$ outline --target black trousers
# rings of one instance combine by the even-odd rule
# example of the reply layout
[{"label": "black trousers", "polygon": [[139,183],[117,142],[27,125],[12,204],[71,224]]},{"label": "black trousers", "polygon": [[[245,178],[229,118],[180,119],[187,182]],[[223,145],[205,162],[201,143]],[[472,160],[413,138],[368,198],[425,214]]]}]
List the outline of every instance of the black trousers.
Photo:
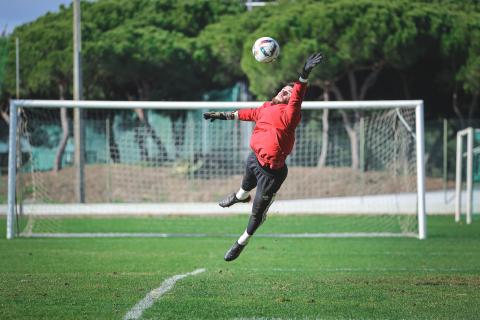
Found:
[{"label": "black trousers", "polygon": [[246,168],[242,183],[242,189],[246,191],[250,191],[257,187],[257,189],[253,203],[252,211],[247,228],[247,233],[253,235],[257,228],[265,221],[267,212],[274,199],[277,192],[286,178],[288,173],[288,169],[286,165],[279,169],[274,170],[260,165],[254,153],[251,153],[247,159]]}]

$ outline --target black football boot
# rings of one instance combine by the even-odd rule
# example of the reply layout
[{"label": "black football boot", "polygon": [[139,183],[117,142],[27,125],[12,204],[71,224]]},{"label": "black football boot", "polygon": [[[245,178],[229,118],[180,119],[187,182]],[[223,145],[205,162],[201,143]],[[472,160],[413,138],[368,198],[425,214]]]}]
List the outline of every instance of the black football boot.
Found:
[{"label": "black football boot", "polygon": [[231,248],[226,252],[225,257],[224,256],[225,261],[230,261],[234,260],[239,256],[246,245],[240,245],[236,240],[235,242]]},{"label": "black football boot", "polygon": [[220,206],[226,208],[224,207],[229,207],[236,203],[242,202],[240,203],[246,203],[250,201],[252,196],[248,195],[247,199],[241,200],[236,197],[236,193],[232,193],[222,200],[219,203]]}]

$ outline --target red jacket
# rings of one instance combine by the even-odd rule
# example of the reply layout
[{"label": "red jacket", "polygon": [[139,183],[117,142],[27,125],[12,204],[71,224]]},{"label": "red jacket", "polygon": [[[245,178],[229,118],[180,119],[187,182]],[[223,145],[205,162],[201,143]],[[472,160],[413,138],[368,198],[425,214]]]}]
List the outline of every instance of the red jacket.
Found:
[{"label": "red jacket", "polygon": [[254,109],[243,109],[238,111],[239,120],[256,122],[250,143],[250,147],[255,153],[258,160],[262,166],[267,166],[272,169],[277,169],[284,166],[286,158],[292,151],[295,140],[295,130],[301,119],[301,105],[306,91],[307,83],[297,82],[295,84],[288,104],[280,104],[272,105],[270,101],[264,103],[261,107]]}]

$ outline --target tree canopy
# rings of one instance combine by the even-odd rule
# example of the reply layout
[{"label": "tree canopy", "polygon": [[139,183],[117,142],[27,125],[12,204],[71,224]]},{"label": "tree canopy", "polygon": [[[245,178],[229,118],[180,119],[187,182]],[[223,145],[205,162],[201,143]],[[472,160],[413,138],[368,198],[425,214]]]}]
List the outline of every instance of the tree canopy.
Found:
[{"label": "tree canopy", "polygon": [[[198,99],[201,95],[201,85],[205,78],[203,74],[199,73],[200,67],[193,59],[194,41],[199,32],[209,24],[218,20],[221,16],[238,13],[244,10],[241,3],[234,4],[224,0],[150,0],[102,0],[94,2],[82,1],[82,47],[85,88],[85,97],[89,99],[174,99],[179,96],[191,99]],[[67,97],[71,97],[72,59],[72,6],[61,8],[58,13],[50,13],[29,24],[16,28],[11,38],[19,37],[21,42],[22,80],[22,95],[34,98],[59,98],[58,87],[63,86]],[[8,82],[11,93],[14,83],[14,71],[15,59],[13,51],[9,57]]]},{"label": "tree canopy", "polygon": [[[306,56],[315,51],[323,51],[329,60],[321,68],[317,68],[311,76],[315,85],[328,82],[337,85],[343,99],[387,98],[394,99],[411,98],[416,88],[409,88],[410,84],[407,80],[412,74],[426,73],[433,81],[423,84],[424,88],[432,85],[453,87],[457,85],[469,94],[478,95],[478,90],[473,88],[480,82],[478,78],[478,31],[479,11],[466,11],[460,6],[453,4],[442,5],[411,1],[344,1],[306,1],[303,6],[290,2],[284,2],[272,9],[270,15],[276,19],[267,19],[249,36],[243,48],[242,68],[250,81],[250,90],[260,97],[265,99],[276,89],[289,79],[295,79],[297,72]],[[278,40],[282,46],[282,53],[277,63],[265,66],[257,63],[248,57],[250,43],[257,37],[267,33]],[[393,79],[390,86],[405,87],[410,93],[401,92],[385,97],[380,96],[378,91],[372,90],[372,94],[368,94],[375,84],[375,78],[380,76],[379,72],[392,74]],[[289,12],[281,16],[280,12]],[[442,88],[439,93],[446,91]]]},{"label": "tree canopy", "polygon": [[[205,91],[225,88],[244,80],[256,99],[270,98],[284,83],[295,79],[306,57],[313,52],[322,51],[328,60],[311,74],[311,85],[318,88],[312,98],[318,99],[326,91],[334,99],[426,99],[426,106],[435,105],[429,116],[439,112],[469,118],[478,115],[478,96],[480,91],[480,6],[477,1],[425,0],[406,1],[366,0],[280,0],[275,4],[247,11],[242,1],[212,0],[100,0],[82,2],[82,45],[85,99],[199,100]],[[22,96],[30,98],[70,98],[72,94],[72,7],[68,6],[15,29],[10,39],[20,38]],[[281,55],[275,63],[259,64],[252,58],[251,47],[255,39],[261,36],[272,36],[281,44]],[[7,62],[5,82],[7,95],[13,96],[15,85],[15,52],[10,50]],[[452,106],[453,95],[457,100]]]}]

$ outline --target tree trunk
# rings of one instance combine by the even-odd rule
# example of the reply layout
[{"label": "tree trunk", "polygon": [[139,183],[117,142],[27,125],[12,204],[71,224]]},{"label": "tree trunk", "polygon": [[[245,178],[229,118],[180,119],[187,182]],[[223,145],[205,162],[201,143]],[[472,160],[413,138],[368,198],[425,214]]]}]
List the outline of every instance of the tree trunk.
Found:
[{"label": "tree trunk", "polygon": [[408,81],[405,75],[401,72],[400,71],[400,76],[402,84],[402,88],[404,96],[404,97],[406,100],[410,100],[411,98],[410,89],[409,91]]},{"label": "tree trunk", "polygon": [[[62,137],[59,144],[56,154],[54,162],[53,170],[56,174],[62,167],[62,161],[64,152],[68,141],[69,133],[69,128],[68,117],[66,108],[60,108],[60,118],[62,129]],[[64,100],[64,88],[62,84],[59,84],[59,90],[60,100]]]},{"label": "tree trunk", "polygon": [[[358,117],[359,119],[358,111],[352,110],[353,116],[349,116],[349,113],[342,110],[341,113],[344,124],[344,126],[350,141],[351,157],[351,169],[358,169],[360,163],[359,159],[358,136],[356,130],[355,124]],[[353,70],[349,70],[347,74],[349,82],[350,90],[350,95],[353,100],[360,100],[358,93],[357,85],[357,81]],[[361,90],[361,94],[365,94],[365,86],[367,79],[362,86]],[[352,126],[352,121],[354,122]]]},{"label": "tree trunk", "polygon": [[[344,125],[350,140],[351,152],[351,168],[355,170],[360,168],[360,160],[358,134],[358,126],[356,126],[362,116],[362,112],[353,109],[351,117],[346,111],[340,111],[343,119]],[[375,83],[379,75],[385,64],[383,60],[370,67],[371,71],[365,79],[362,84],[359,92],[354,70],[349,70],[347,73],[350,89],[351,97],[352,100],[364,100],[368,91]]]},{"label": "tree trunk", "polygon": [[476,110],[478,106],[477,107],[478,102],[478,98],[479,94],[478,93],[474,93],[472,97],[472,100],[468,108],[468,120],[469,126],[472,126],[473,124],[473,118]]},{"label": "tree trunk", "polygon": [[352,100],[358,100],[357,82],[356,79],[355,74],[353,70],[349,70],[347,73],[347,75],[349,83],[350,91],[350,95]]},{"label": "tree trunk", "polygon": [[7,124],[8,126],[10,122],[9,120],[9,116],[8,113],[2,110],[1,109],[0,114],[1,116]]},{"label": "tree trunk", "polygon": [[[385,64],[384,60],[379,62],[375,64],[374,64],[370,73],[366,78],[362,85],[359,96],[352,96],[353,101],[354,100],[364,100],[368,91],[375,83],[377,79],[379,74],[382,70]],[[356,84],[354,88],[356,94]]]},{"label": "tree trunk", "polygon": [[[352,158],[351,163],[351,169],[359,169],[360,162],[359,157],[358,136],[356,132],[356,129],[352,126],[350,118],[348,114],[343,110],[339,110],[340,114],[341,114],[344,125],[346,131],[350,141],[351,157]],[[337,100],[344,100],[343,96],[337,86],[332,86],[332,90],[336,96]],[[360,116],[357,114],[354,117],[356,118]]]},{"label": "tree trunk", "polygon": [[458,99],[456,89],[455,89],[452,95],[452,105],[454,112],[457,116],[460,122],[460,129],[464,129],[465,127],[465,121],[463,116],[459,108],[458,103]]},{"label": "tree trunk", "polygon": [[148,151],[145,145],[146,130],[144,128],[146,127],[145,122],[146,124],[145,114],[143,109],[134,109],[134,110],[138,117],[138,125],[136,125],[134,132],[134,137],[139,147],[140,155],[140,159],[144,162],[148,160]]},{"label": "tree trunk", "polygon": [[115,134],[113,129],[114,125],[114,116],[115,116],[114,112],[109,112],[108,116],[109,120],[108,122],[109,138],[109,142],[110,157],[114,164],[115,163],[119,163],[120,161],[120,152],[118,146],[115,141]]},{"label": "tree trunk", "polygon": [[350,141],[351,155],[351,168],[355,170],[360,168],[359,167],[360,161],[359,162],[359,157],[358,136],[355,127],[355,125],[352,126],[351,122],[348,116],[347,112],[343,111],[339,111],[341,113],[344,125],[346,131]]},{"label": "tree trunk", "polygon": [[149,134],[157,146],[158,150],[158,155],[155,159],[155,162],[160,163],[166,161],[168,156],[166,149],[163,144],[161,138],[157,135],[155,131],[148,122],[148,118],[143,109],[134,109],[139,119],[140,123],[135,130],[135,139],[139,145],[141,158],[142,161],[148,161],[150,160],[147,149],[145,145],[145,139]]},{"label": "tree trunk", "polygon": [[157,163],[162,163],[168,160],[168,154],[159,136],[157,136],[156,132],[147,121],[146,123],[147,133],[150,135],[157,146],[158,150],[158,154],[155,159],[156,164]]},{"label": "tree trunk", "polygon": [[[326,163],[327,155],[328,151],[329,137],[328,132],[329,134],[329,109],[324,109],[322,115],[322,143],[320,156],[318,161],[317,166],[322,168],[325,167]],[[325,101],[329,101],[330,99],[329,94],[329,90],[327,86],[324,87],[323,96],[323,100]]]},{"label": "tree trunk", "polygon": [[[180,158],[181,155],[179,151],[182,145],[184,145],[186,125],[186,115],[185,111],[176,111],[175,113],[171,114],[171,121],[172,131],[175,148],[175,157],[176,159]],[[177,123],[178,119],[181,123],[180,125]]]}]

